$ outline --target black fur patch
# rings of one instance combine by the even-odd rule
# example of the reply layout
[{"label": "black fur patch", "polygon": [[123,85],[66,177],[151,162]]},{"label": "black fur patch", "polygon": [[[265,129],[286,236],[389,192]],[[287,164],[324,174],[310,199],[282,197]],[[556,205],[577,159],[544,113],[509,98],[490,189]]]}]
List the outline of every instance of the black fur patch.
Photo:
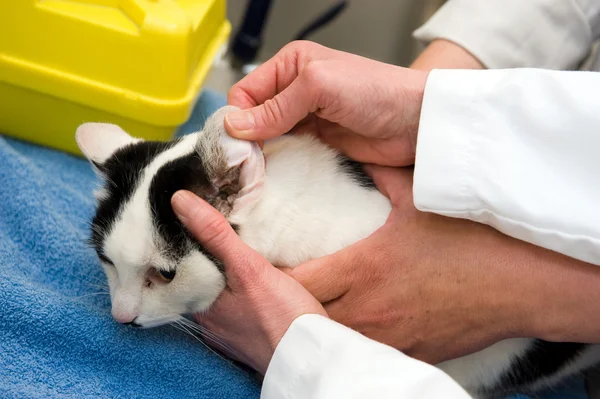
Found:
[{"label": "black fur patch", "polygon": [[150,206],[154,223],[159,233],[166,244],[165,253],[176,261],[182,258],[192,246],[201,252],[214,263],[223,272],[223,264],[213,256],[199,243],[191,235],[176,216],[171,206],[171,199],[174,193],[183,189],[193,192],[202,197],[204,192],[211,189],[212,185],[200,158],[195,152],[169,162],[158,170],[151,183],[149,193]]},{"label": "black fur patch", "polygon": [[[521,392],[530,384],[542,378],[551,376],[565,367],[568,363],[576,358],[588,345],[580,343],[568,343],[552,342],[536,339],[528,350],[512,365],[510,370],[501,379],[499,385],[490,391],[497,395],[503,395]],[[511,387],[510,391],[505,387]]]},{"label": "black fur patch", "polygon": [[363,164],[352,160],[344,156],[340,156],[339,164],[344,172],[349,176],[357,183],[362,187],[369,189],[377,189],[377,188],[370,176],[365,173]]},{"label": "black fur patch", "polygon": [[178,140],[167,142],[142,142],[133,144],[118,150],[104,163],[94,165],[106,176],[106,183],[104,188],[108,194],[99,201],[95,216],[92,221],[92,231],[91,242],[100,258],[105,257],[102,252],[103,242],[127,200],[130,199],[141,178],[142,172],[146,166],[150,164],[157,155],[173,147]]}]

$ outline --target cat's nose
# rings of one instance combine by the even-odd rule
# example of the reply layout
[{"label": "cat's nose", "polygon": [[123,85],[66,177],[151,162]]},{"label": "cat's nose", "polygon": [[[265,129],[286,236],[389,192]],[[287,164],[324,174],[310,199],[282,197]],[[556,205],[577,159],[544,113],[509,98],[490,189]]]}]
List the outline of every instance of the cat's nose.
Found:
[{"label": "cat's nose", "polygon": [[136,324],[138,323],[135,323],[138,315],[132,312],[118,312],[113,309],[112,315],[117,322],[124,325],[129,325]]},{"label": "cat's nose", "polygon": [[118,323],[126,325],[132,325],[129,323],[135,323],[135,322],[139,315],[139,313],[136,308],[129,306],[129,303],[123,303],[123,301],[118,298],[113,304],[111,312],[113,317]]},{"label": "cat's nose", "polygon": [[126,325],[136,328],[142,327],[141,325],[135,322],[135,321],[137,318],[137,317],[132,320],[133,321],[127,322],[121,324]]}]

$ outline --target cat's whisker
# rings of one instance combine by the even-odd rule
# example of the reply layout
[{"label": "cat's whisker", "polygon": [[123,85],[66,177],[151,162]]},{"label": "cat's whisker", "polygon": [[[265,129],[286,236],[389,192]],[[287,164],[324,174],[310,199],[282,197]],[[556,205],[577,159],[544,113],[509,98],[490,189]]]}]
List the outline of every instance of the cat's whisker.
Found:
[{"label": "cat's whisker", "polygon": [[104,291],[105,292],[110,293],[109,288],[107,284],[101,285],[100,284],[86,283],[87,285],[91,287],[100,289]]},{"label": "cat's whisker", "polygon": [[110,294],[107,292],[94,292],[90,293],[77,296],[65,296],[66,299],[72,302],[77,303],[83,303],[83,299],[92,297],[105,296],[109,297]]},{"label": "cat's whisker", "polygon": [[88,276],[89,279],[90,277],[90,282],[93,283],[97,283],[103,286],[108,287],[108,281],[104,278],[93,276]]},{"label": "cat's whisker", "polygon": [[191,336],[199,342],[213,353],[222,359],[226,361],[228,360],[226,360],[205,342],[188,329],[178,321],[174,321],[176,322],[171,323],[171,325],[180,331],[184,332],[186,334]]},{"label": "cat's whisker", "polygon": [[190,329],[200,334],[204,338],[209,338],[213,342],[221,346],[231,352],[235,352],[232,347],[225,342],[223,337],[216,333],[209,330],[204,327],[189,320],[181,317],[180,322],[186,325]]},{"label": "cat's whisker", "polygon": [[109,295],[109,292],[93,292],[95,293],[90,293],[78,296],[73,296],[68,298],[74,299],[78,299],[91,296],[100,295]]},{"label": "cat's whisker", "polygon": [[190,335],[198,341],[208,349],[214,354],[226,362],[235,367],[236,367],[231,361],[225,358],[220,354],[217,352],[212,348],[205,342],[197,336],[191,331],[183,324],[181,323],[181,319],[170,324],[181,331]]},{"label": "cat's whisker", "polygon": [[78,216],[74,215],[72,216],[76,222],[81,223],[81,225],[77,225],[80,227],[85,226],[89,226],[90,222],[88,219]]},{"label": "cat's whisker", "polygon": [[232,353],[234,353],[230,346],[215,338],[207,335],[203,335],[203,339],[210,343],[214,344],[216,346],[221,347]]},{"label": "cat's whisker", "polygon": [[204,335],[211,336],[218,339],[224,340],[224,337],[215,332],[212,331],[201,325],[187,319],[182,318],[182,320],[180,320],[190,328],[195,330],[201,334]]}]

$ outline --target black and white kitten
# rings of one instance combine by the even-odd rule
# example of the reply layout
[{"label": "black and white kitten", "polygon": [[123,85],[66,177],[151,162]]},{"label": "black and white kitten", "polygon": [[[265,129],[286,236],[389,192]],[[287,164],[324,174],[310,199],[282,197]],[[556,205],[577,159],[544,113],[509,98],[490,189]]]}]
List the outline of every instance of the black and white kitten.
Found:
[{"label": "black and white kitten", "polygon": [[[274,264],[293,267],[308,260],[335,252],[368,236],[385,223],[392,206],[362,171],[362,166],[345,158],[310,135],[294,134],[266,141],[262,150],[254,143],[233,139],[224,131],[223,118],[233,107],[224,107],[210,117],[201,131],[170,142],[149,142],[134,138],[113,124],[87,123],[78,128],[75,139],[104,183],[96,195],[99,204],[93,221],[92,240],[108,279],[113,315],[117,321],[140,327],[152,327],[176,321],[183,315],[203,311],[216,299],[226,284],[220,263],[189,235],[173,213],[170,203],[171,196],[180,188],[193,191],[217,208],[235,228],[243,240]],[[523,392],[550,386],[563,377],[579,372],[600,360],[600,346],[575,343],[554,343],[525,338],[504,340],[474,354],[438,364],[475,397],[493,397],[517,391]]]}]

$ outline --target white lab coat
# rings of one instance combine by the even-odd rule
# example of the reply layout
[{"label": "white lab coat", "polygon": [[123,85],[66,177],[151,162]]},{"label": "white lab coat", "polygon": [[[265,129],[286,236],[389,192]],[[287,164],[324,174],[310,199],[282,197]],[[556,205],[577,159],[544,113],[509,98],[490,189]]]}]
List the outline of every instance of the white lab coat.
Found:
[{"label": "white lab coat", "polygon": [[600,48],[598,41],[600,37],[600,0],[448,0],[425,24],[414,32],[414,37],[424,44],[436,39],[446,39],[461,45],[490,69],[528,67],[561,70],[579,69],[600,71]]},{"label": "white lab coat", "polygon": [[[480,71],[432,70],[426,86],[419,130],[414,180],[414,201],[418,209],[454,217],[466,218],[491,225],[505,234],[600,266],[600,73],[514,69]],[[441,398],[454,399],[469,398],[468,394],[446,375],[434,367],[415,360],[385,345],[375,342],[348,328],[317,315],[304,315],[295,320],[279,344],[265,376],[261,398]]]}]

